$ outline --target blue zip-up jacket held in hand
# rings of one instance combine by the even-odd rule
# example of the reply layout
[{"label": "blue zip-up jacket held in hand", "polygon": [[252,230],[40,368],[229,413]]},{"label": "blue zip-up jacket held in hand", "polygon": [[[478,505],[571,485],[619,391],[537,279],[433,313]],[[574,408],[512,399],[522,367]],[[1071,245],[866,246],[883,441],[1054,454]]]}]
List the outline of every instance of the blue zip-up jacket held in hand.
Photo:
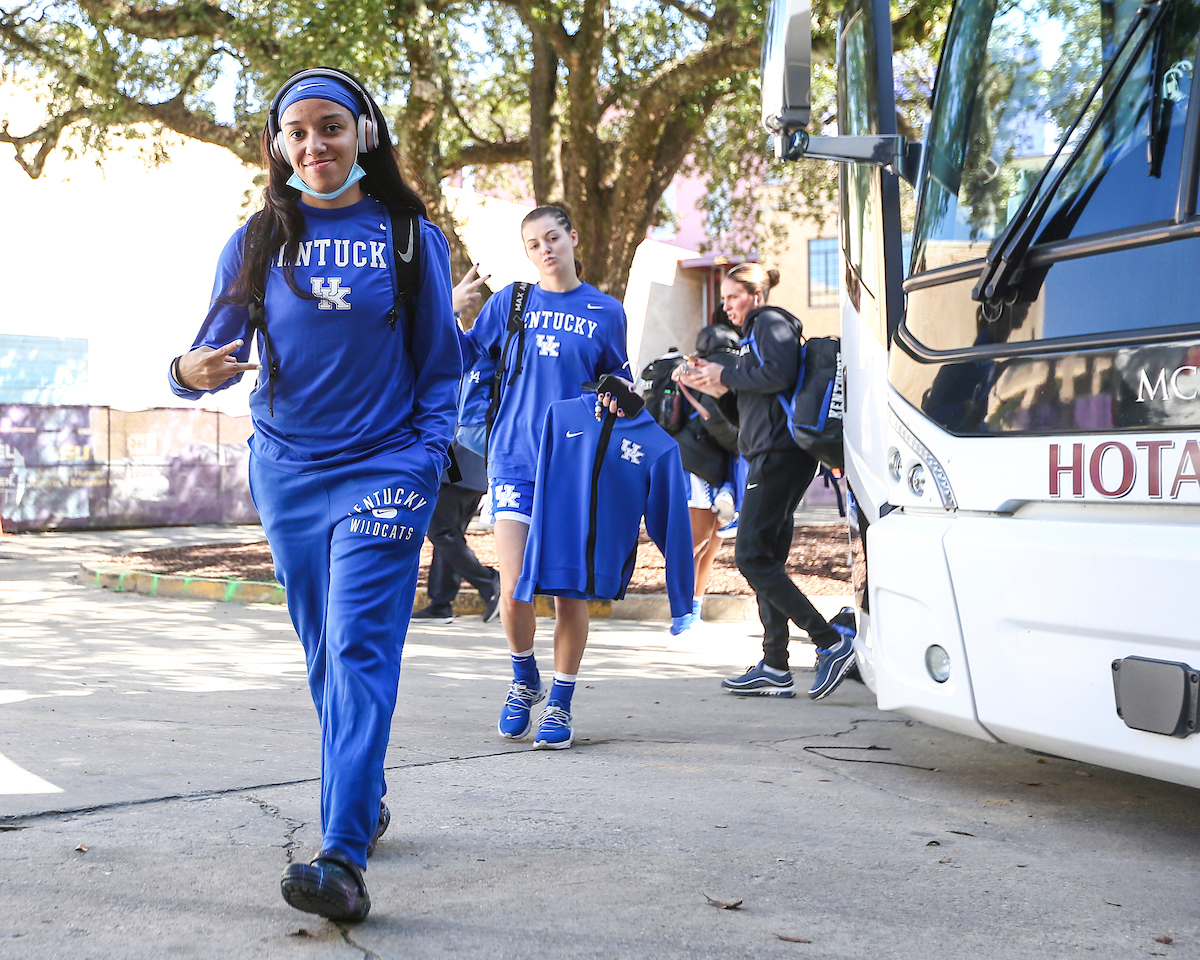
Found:
[{"label": "blue zip-up jacket held in hand", "polygon": [[514,599],[529,602],[535,593],[576,598],[622,599],[634,568],[641,521],[644,515],[646,530],[666,560],[666,584],[673,618],[691,612],[694,583],[691,524],[687,503],[688,489],[676,441],[644,410],[630,420],[605,412],[602,422],[595,419],[595,396],[587,395],[551,404],[541,434],[532,516],[521,575],[514,590]]}]

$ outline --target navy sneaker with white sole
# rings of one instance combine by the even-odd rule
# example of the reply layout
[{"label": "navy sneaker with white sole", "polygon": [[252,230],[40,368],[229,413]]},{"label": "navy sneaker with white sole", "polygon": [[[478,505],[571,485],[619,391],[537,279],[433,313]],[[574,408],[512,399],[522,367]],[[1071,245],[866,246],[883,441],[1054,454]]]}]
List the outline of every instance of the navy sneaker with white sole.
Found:
[{"label": "navy sneaker with white sole", "polygon": [[854,611],[846,606],[830,621],[830,625],[836,630],[839,638],[837,642],[829,647],[817,649],[815,682],[808,692],[809,699],[820,700],[831,694],[843,680],[855,662],[853,640],[855,636]]},{"label": "navy sneaker with white sole", "polygon": [[567,749],[573,744],[573,727],[570,713],[555,703],[550,703],[543,713],[533,745],[534,749]]},{"label": "navy sneaker with white sole", "polygon": [[521,740],[528,736],[532,728],[532,720],[531,713],[533,706],[545,699],[548,693],[547,689],[541,683],[535,688],[515,680],[511,684],[498,724],[498,732],[503,738],[511,740]]},{"label": "navy sneaker with white sole", "polygon": [[736,695],[744,695],[791,697],[795,694],[794,683],[790,672],[781,677],[764,669],[764,662],[760,661],[741,676],[722,680],[721,687]]}]

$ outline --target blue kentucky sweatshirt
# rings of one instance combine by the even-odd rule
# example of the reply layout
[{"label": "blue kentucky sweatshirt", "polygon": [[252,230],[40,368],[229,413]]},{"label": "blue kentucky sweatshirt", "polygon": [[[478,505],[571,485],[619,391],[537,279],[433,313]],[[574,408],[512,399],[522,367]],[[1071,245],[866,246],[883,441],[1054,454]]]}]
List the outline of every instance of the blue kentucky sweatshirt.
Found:
[{"label": "blue kentucky sweatshirt", "polygon": [[666,583],[673,618],[691,613],[694,584],[694,570],[687,484],[676,441],[644,410],[630,420],[605,412],[602,421],[595,420],[595,394],[587,395],[551,404],[542,429],[532,516],[521,575],[513,598],[529,603],[535,593],[576,598],[622,599],[634,568],[641,521],[644,515],[647,532],[666,559]]},{"label": "blue kentucky sweatshirt", "polygon": [[536,472],[540,432],[550,403],[576,397],[582,385],[610,373],[630,378],[626,348],[627,322],[621,303],[586,282],[569,292],[556,293],[532,284],[518,330],[507,329],[513,301],[513,285],[509,285],[490,298],[470,331],[461,336],[465,370],[483,371],[473,393],[485,411],[488,368],[475,366],[488,357],[504,365],[505,374],[489,446],[488,477],[493,478],[532,480]]},{"label": "blue kentucky sweatshirt", "polygon": [[[282,249],[272,260],[265,287],[265,313],[270,352],[278,362],[278,373],[263,368],[249,401],[255,430],[251,445],[256,456],[284,472],[301,473],[402,450],[420,441],[439,474],[448,461],[447,450],[455,432],[457,394],[462,371],[457,328],[452,312],[448,241],[436,226],[421,219],[422,264],[420,290],[415,301],[416,322],[409,330],[407,312],[400,307],[398,325],[390,324],[397,301],[391,220],[383,204],[368,196],[350,206],[328,210],[300,204],[305,227],[295,266],[295,282],[309,297],[298,297],[285,280]],[[245,363],[255,340],[263,357],[262,335],[251,328],[248,308],[220,299],[240,271],[246,227],[235,231],[219,257],[211,305],[192,346],[219,347],[239,338],[245,342],[232,356]],[[170,379],[176,396],[197,400],[203,392],[186,389]],[[215,389],[226,389],[241,378],[240,373]]]}]

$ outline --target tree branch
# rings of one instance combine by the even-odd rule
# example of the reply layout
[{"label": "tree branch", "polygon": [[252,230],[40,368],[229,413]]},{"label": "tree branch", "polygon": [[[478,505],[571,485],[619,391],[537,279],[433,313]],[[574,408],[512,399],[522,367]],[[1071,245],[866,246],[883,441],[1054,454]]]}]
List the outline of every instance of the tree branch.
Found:
[{"label": "tree branch", "polygon": [[[45,163],[57,145],[63,131],[69,125],[84,116],[87,111],[83,108],[74,108],[59,116],[52,119],[37,130],[24,136],[11,135],[7,118],[0,125],[0,142],[7,143],[14,147],[14,159],[31,179],[37,180],[43,171]],[[35,143],[40,145],[32,160],[25,159],[24,148]]]},{"label": "tree branch", "polygon": [[[61,78],[61,82],[93,94],[99,102],[91,105],[79,104],[59,117],[51,119],[40,131],[25,138],[14,138],[7,134],[3,142],[12,143],[20,154],[20,146],[14,141],[24,139],[25,143],[41,141],[47,156],[67,126],[94,116],[110,112],[114,101],[135,121],[157,122],[180,134],[229,149],[244,162],[257,165],[260,161],[257,135],[250,127],[224,125],[192,113],[183,104],[184,87],[170,100],[160,103],[147,103],[112,89],[62,62],[48,56],[19,33],[8,22],[0,21],[0,36],[32,56],[52,70]],[[37,157],[27,163],[19,157],[18,162],[33,179],[40,175],[45,161],[44,155],[39,163]],[[47,149],[47,137],[51,133],[54,141]]]},{"label": "tree branch", "polygon": [[654,115],[670,110],[677,101],[712,82],[752,69],[758,65],[761,48],[761,37],[731,38],[713,43],[667,66],[644,86],[638,113]]},{"label": "tree branch", "polygon": [[525,162],[529,160],[530,142],[526,139],[495,142],[476,142],[463,145],[454,155],[443,159],[442,164],[441,175],[445,176],[467,166],[483,166]]},{"label": "tree branch", "polygon": [[574,39],[564,28],[560,19],[549,19],[535,13],[535,0],[500,0],[498,1],[514,10],[524,25],[532,32],[542,32],[553,47],[559,58],[565,62],[570,61],[574,47]]},{"label": "tree branch", "polygon": [[660,0],[660,3],[675,8],[697,22],[707,25],[711,25],[713,21],[713,17],[704,12],[698,5],[681,0]]}]

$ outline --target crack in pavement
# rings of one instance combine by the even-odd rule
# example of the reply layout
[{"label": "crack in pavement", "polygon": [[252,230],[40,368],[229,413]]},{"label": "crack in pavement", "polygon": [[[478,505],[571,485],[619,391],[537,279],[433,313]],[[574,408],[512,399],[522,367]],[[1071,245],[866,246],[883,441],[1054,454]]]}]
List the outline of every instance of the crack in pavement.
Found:
[{"label": "crack in pavement", "polygon": [[294,836],[302,828],[307,825],[307,821],[301,821],[286,817],[278,806],[252,796],[246,796],[247,801],[255,804],[268,814],[284,822],[290,828],[284,833],[285,841],[283,847],[286,857],[286,861],[289,865],[294,862],[294,850],[301,844]]},{"label": "crack in pavement", "polygon": [[365,960],[385,960],[382,956],[376,953],[356,942],[351,936],[351,928],[342,922],[333,921],[339,931],[344,942],[356,949],[362,951]]},{"label": "crack in pavement", "polygon": [[912,724],[911,720],[903,719],[884,719],[864,718],[850,721],[851,728],[830,733],[818,733],[776,740],[758,741],[750,741],[753,746],[764,747],[787,757],[792,760],[810,765],[830,774],[907,802],[913,802],[940,807],[944,805],[941,801],[902,794],[886,786],[852,775],[840,767],[818,763],[809,758],[815,757],[835,763],[841,758],[824,757],[819,754],[808,751],[806,746],[802,746],[803,756],[796,756],[783,749],[781,745],[819,738],[833,738],[857,732],[857,724],[867,722]]},{"label": "crack in pavement", "polygon": [[[7,825],[27,823],[60,816],[86,815],[99,812],[156,804],[253,793],[257,791],[320,782],[319,776],[298,779],[159,796],[55,809],[11,816],[0,816],[0,830]],[[384,766],[385,772],[389,772],[504,757],[536,757],[541,752],[528,749],[510,749],[490,753],[460,756]],[[644,743],[659,741],[614,739],[605,741],[591,741],[592,744],[617,742]],[[660,741],[664,743],[686,743],[692,741]]]}]

